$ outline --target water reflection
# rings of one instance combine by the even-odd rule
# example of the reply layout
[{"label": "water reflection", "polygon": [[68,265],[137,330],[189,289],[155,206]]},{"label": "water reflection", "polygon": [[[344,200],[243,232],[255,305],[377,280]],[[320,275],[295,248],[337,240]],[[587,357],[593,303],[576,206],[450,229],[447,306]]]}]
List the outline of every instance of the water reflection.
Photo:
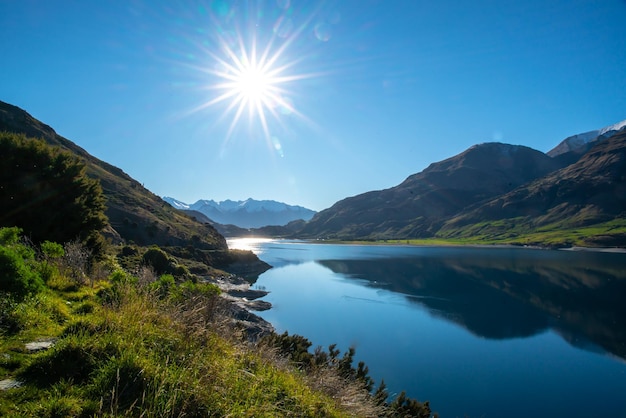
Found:
[{"label": "water reflection", "polygon": [[476,249],[472,251],[445,251],[424,256],[367,259],[317,260],[320,264],[344,276],[367,280],[370,286],[405,294],[408,299],[425,307],[434,315],[459,324],[474,334],[484,338],[503,339],[532,336],[551,328],[574,346],[592,351],[602,351],[599,347],[626,360],[626,305],[623,300],[626,295],[626,257],[620,254],[572,253],[552,251],[526,251],[518,250],[500,251]]}]

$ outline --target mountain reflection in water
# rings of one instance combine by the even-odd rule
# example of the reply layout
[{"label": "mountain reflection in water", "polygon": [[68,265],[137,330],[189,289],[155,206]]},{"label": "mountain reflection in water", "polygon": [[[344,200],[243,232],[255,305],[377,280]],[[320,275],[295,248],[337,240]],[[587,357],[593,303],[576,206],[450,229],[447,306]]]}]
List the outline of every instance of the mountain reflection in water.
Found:
[{"label": "mountain reflection in water", "polygon": [[585,252],[576,253],[555,251],[484,251],[477,251],[445,252],[434,256],[336,260],[317,260],[320,264],[347,277],[367,280],[369,285],[407,295],[408,299],[425,307],[434,315],[460,324],[475,335],[492,339],[506,339],[532,336],[551,328],[574,346],[592,351],[607,351],[626,360],[626,255]]}]

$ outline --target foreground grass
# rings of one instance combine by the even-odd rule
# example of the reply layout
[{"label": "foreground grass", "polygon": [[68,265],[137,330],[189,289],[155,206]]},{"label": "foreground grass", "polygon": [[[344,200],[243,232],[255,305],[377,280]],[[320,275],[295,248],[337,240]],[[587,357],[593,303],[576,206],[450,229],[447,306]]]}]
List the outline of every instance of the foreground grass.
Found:
[{"label": "foreground grass", "polygon": [[[302,417],[333,416],[339,417],[356,415],[330,395],[312,389],[303,374],[287,366],[281,367],[271,351],[255,349],[237,338],[231,324],[217,320],[217,309],[209,298],[184,299],[177,304],[165,303],[153,294],[131,284],[99,282],[93,286],[67,291],[49,288],[15,306],[15,316],[20,331],[4,334],[0,344],[0,379],[13,378],[23,383],[21,387],[0,392],[0,416],[34,416],[41,417],[72,416],[132,416],[155,417],[192,416],[246,416],[263,417],[286,416]],[[24,348],[25,344],[40,339],[55,339],[54,347],[31,355]]]},{"label": "foreground grass", "polygon": [[[327,352],[319,348],[309,353],[310,342],[302,336],[277,335],[268,331],[260,341],[250,342],[250,329],[241,321],[236,320],[235,306],[221,295],[218,286],[203,281],[172,262],[169,256],[157,248],[146,249],[133,274],[121,268],[117,257],[112,253],[90,263],[88,249],[78,242],[61,245],[46,241],[37,246],[20,237],[18,228],[0,228],[0,416],[23,417],[333,417],[432,417],[429,404],[408,398],[402,393],[390,402],[383,382],[373,394],[374,383],[364,362],[353,368],[354,350],[350,349],[343,355],[332,345]],[[181,274],[177,277],[168,273],[156,274],[155,265]]]}]

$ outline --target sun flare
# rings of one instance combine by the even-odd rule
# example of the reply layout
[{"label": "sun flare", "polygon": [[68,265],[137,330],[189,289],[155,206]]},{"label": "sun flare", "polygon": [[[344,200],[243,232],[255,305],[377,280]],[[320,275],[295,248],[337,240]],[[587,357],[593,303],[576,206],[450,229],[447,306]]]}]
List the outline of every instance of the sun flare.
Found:
[{"label": "sun flare", "polygon": [[283,55],[288,43],[282,45],[272,52],[272,41],[259,53],[256,47],[256,40],[251,41],[251,46],[247,47],[240,36],[235,46],[224,41],[220,41],[221,53],[209,52],[215,63],[212,69],[207,71],[218,81],[210,85],[209,89],[218,93],[201,107],[206,107],[221,103],[227,103],[223,116],[234,113],[228,132],[229,137],[244,113],[248,114],[250,122],[254,119],[259,121],[266,139],[270,141],[270,135],[268,121],[270,115],[278,120],[280,115],[291,114],[297,114],[288,95],[286,84],[304,76],[288,75],[288,70],[294,65],[295,61],[284,63]]},{"label": "sun flare", "polygon": [[234,88],[238,90],[238,93],[242,99],[249,102],[268,98],[270,95],[272,85],[272,81],[262,69],[250,67],[245,69],[236,75],[235,85]]}]

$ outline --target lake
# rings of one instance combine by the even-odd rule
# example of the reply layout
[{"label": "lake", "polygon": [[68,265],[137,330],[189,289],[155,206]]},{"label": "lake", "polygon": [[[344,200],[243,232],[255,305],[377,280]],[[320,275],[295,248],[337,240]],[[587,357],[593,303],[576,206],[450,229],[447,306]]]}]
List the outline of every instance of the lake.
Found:
[{"label": "lake", "polygon": [[342,352],[354,345],[357,359],[365,361],[377,383],[383,378],[392,394],[406,389],[407,394],[422,401],[429,400],[433,410],[445,417],[626,417],[626,254],[583,251],[564,251],[515,248],[434,247],[369,245],[340,245],[261,239],[231,239],[228,247],[249,249],[274,267],[258,277],[254,285],[270,292],[264,299],[272,303],[272,309],[258,314],[274,325],[277,331],[303,335],[313,342],[313,347],[337,343]]}]

